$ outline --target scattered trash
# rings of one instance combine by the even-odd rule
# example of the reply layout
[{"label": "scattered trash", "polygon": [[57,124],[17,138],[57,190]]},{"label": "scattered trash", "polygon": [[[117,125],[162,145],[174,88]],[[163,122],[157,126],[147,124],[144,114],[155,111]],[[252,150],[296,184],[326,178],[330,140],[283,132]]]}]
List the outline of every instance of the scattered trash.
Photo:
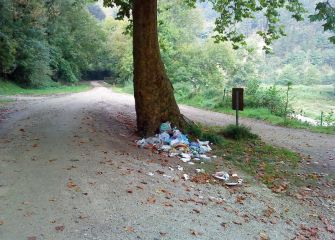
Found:
[{"label": "scattered trash", "polygon": [[160,125],[160,134],[156,134],[154,137],[150,137],[145,139],[141,139],[136,142],[137,146],[144,148],[153,148],[159,152],[163,152],[168,153],[168,157],[174,157],[178,156],[183,162],[191,164],[195,164],[190,161],[207,161],[211,159],[211,157],[207,156],[206,153],[212,150],[209,141],[202,141],[198,140],[195,142],[190,142],[187,135],[183,134],[180,130],[176,128],[172,128],[170,122],[165,122]]},{"label": "scattered trash", "polygon": [[237,173],[236,175],[235,173],[230,176],[229,175],[227,172],[223,172],[224,171],[220,172],[216,172],[213,176],[214,177],[221,180],[224,180],[226,185],[229,186],[233,186],[242,185],[243,181],[243,179],[238,177]]},{"label": "scattered trash", "polygon": [[215,172],[217,173],[213,174],[214,177],[221,180],[228,181],[229,179],[229,174],[226,172]]},{"label": "scattered trash", "polygon": [[201,156],[200,154],[200,159],[205,160],[210,160],[211,158],[203,154]]},{"label": "scattered trash", "polygon": [[227,187],[228,186],[231,186],[242,185],[243,181],[243,179],[238,179],[237,182],[226,182]]},{"label": "scattered trash", "polygon": [[150,176],[154,176],[154,173],[150,172],[148,172],[147,175]]},{"label": "scattered trash", "polygon": [[205,170],[203,169],[195,169],[197,173],[205,173]]},{"label": "scattered trash", "polygon": [[171,125],[171,123],[169,122],[164,122],[166,123],[162,123],[160,126],[160,132],[170,132],[172,130]]},{"label": "scattered trash", "polygon": [[183,179],[186,181],[190,179],[189,175],[185,174],[183,174]]},{"label": "scattered trash", "polygon": [[182,168],[179,164],[177,167],[177,168],[179,171],[183,171],[183,166]]}]

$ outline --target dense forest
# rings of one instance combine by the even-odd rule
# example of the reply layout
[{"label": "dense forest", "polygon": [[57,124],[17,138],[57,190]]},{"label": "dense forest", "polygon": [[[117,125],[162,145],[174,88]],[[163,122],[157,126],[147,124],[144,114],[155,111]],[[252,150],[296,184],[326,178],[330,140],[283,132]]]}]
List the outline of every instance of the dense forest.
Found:
[{"label": "dense forest", "polygon": [[57,82],[74,83],[81,79],[83,73],[90,69],[96,69],[100,63],[100,59],[103,55],[103,46],[105,42],[105,35],[100,25],[96,20],[87,10],[87,1],[83,0],[71,0],[67,1],[59,0],[48,1],[40,0],[0,0],[0,22],[1,26],[0,37],[0,76],[4,79],[11,80],[23,86],[36,87],[50,86]]}]

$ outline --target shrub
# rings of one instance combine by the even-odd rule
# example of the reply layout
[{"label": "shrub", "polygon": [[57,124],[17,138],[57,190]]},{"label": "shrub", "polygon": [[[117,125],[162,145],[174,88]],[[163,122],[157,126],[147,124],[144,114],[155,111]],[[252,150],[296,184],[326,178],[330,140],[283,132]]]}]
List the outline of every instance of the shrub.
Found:
[{"label": "shrub", "polygon": [[229,125],[220,133],[224,136],[231,139],[241,140],[242,139],[256,139],[259,137],[255,134],[251,133],[250,129],[248,127],[241,125],[243,126],[237,126],[232,124],[230,125]]}]

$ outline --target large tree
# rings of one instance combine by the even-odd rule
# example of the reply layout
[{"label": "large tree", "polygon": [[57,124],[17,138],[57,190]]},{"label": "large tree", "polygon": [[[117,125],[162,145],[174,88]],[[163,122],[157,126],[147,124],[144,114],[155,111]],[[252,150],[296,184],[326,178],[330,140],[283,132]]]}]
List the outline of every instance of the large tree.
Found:
[{"label": "large tree", "polygon": [[[138,132],[144,136],[153,135],[162,121],[169,121],[182,128],[186,123],[184,118],[181,114],[173,94],[173,87],[167,76],[164,65],[161,59],[158,41],[157,20],[157,0],[104,0],[104,5],[111,7],[118,7],[118,18],[121,19],[127,17],[132,24],[133,42],[134,74],[134,90]],[[285,35],[283,27],[279,22],[280,12],[283,8],[292,13],[292,17],[299,21],[303,19],[302,15],[306,12],[299,0],[207,0],[213,4],[213,9],[219,13],[216,23],[216,41],[230,41],[235,48],[245,44],[245,36],[238,31],[238,23],[247,18],[263,17],[267,23],[266,29],[261,30],[257,33],[264,39],[264,49],[269,52],[269,46],[273,40]],[[316,9],[318,13],[310,20],[326,20],[325,30],[334,30],[334,11],[328,0],[324,3],[318,4]],[[192,7],[196,5],[196,0],[183,0]]]}]

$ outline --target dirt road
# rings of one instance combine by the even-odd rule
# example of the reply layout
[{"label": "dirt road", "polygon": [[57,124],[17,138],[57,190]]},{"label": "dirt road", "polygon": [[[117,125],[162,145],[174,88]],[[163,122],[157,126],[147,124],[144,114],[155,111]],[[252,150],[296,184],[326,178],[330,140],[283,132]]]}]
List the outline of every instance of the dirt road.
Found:
[{"label": "dirt road", "polygon": [[[181,179],[183,172],[177,170],[176,166],[181,163],[176,159],[164,159],[147,151],[136,148],[132,142],[136,138],[134,134],[135,122],[134,102],[131,96],[113,93],[108,89],[98,85],[94,89],[82,93],[25,100],[21,99],[10,107],[12,111],[0,124],[0,240],[53,239],[237,239],[260,239],[268,236],[272,239],[292,239],[297,236],[308,236],[315,235],[322,239],[333,239],[331,233],[325,230],[325,225],[319,220],[320,210],[312,206],[306,207],[297,200],[274,194],[264,186],[251,183],[234,190],[217,185],[204,184],[200,185]],[[198,120],[204,120],[203,111],[187,107],[181,107],[186,115]],[[218,114],[212,113],[205,120],[223,122]],[[333,137],[327,136],[328,141],[334,141]]]}]

